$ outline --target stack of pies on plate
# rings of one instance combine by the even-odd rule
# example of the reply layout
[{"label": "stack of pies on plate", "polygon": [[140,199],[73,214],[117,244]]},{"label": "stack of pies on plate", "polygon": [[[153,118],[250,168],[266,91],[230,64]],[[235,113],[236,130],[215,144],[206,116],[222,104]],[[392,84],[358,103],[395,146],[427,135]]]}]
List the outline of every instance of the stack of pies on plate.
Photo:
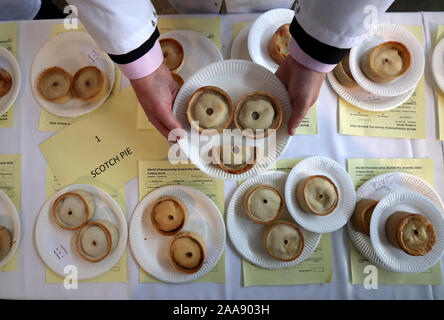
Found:
[{"label": "stack of pies on plate", "polygon": [[206,246],[203,240],[197,233],[191,232],[182,232],[171,241],[169,248],[169,260],[172,266],[178,271],[189,274],[196,273],[202,266],[206,258]]},{"label": "stack of pies on plate", "polygon": [[370,237],[370,224],[372,215],[375,208],[378,203],[378,201],[370,199],[361,199],[356,205],[352,216],[351,221],[355,230],[364,234]]},{"label": "stack of pies on plate", "polygon": [[286,221],[279,221],[267,227],[264,234],[264,241],[267,252],[275,259],[285,262],[293,261],[299,257],[303,251],[304,247],[304,238],[300,227],[293,223]]},{"label": "stack of pies on plate", "polygon": [[313,176],[310,176],[300,181],[297,186],[296,191],[296,198],[299,205],[304,212],[322,216],[332,213],[336,208],[338,204],[339,196],[337,188],[331,179],[322,175],[317,175]]},{"label": "stack of pies on plate", "polygon": [[289,55],[288,46],[291,37],[290,30],[290,24],[285,24],[278,28],[278,29],[274,34],[270,40],[268,46],[268,50],[271,57],[276,63],[280,65],[285,58]]},{"label": "stack of pies on plate", "polygon": [[416,256],[423,256],[431,251],[436,242],[436,233],[433,224],[424,216],[420,214],[415,214],[407,212],[395,212],[390,216],[386,222],[385,229],[387,238],[394,246],[399,248],[409,255]]},{"label": "stack of pies on plate", "polygon": [[232,174],[241,174],[251,169],[256,163],[258,154],[257,147],[243,146],[239,147],[231,145],[227,145],[223,146],[213,146],[212,151],[212,156],[216,164],[220,168],[225,172]]},{"label": "stack of pies on plate", "polygon": [[0,261],[4,259],[8,254],[10,251],[12,247],[12,236],[8,229],[0,224]]},{"label": "stack of pies on plate", "polygon": [[158,200],[153,204],[150,210],[151,223],[156,231],[160,234],[166,236],[171,236],[177,234],[184,226],[186,222],[187,218],[187,209],[185,205],[179,199],[172,197],[166,197]]},{"label": "stack of pies on plate", "polygon": [[182,68],[184,64],[184,50],[182,45],[176,40],[172,38],[166,38],[160,40],[161,49],[164,57],[163,62],[168,68],[172,73],[178,73]]},{"label": "stack of pies on plate", "polygon": [[7,94],[10,90],[12,86],[12,79],[11,75],[5,70],[6,69],[0,68],[0,98],[1,98]]},{"label": "stack of pies on plate", "polygon": [[270,224],[277,220],[281,216],[284,209],[285,203],[284,197],[278,189],[269,185],[258,185],[249,190],[245,197],[244,206],[248,217],[253,221],[260,224]]}]

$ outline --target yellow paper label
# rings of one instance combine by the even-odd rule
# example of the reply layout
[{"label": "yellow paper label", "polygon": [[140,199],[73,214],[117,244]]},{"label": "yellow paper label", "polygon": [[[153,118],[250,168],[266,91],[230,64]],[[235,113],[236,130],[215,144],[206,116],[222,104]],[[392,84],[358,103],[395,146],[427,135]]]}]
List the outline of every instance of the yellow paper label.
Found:
[{"label": "yellow paper label", "polygon": [[[141,200],[149,193],[160,187],[171,185],[181,185],[191,187],[200,191],[214,201],[221,213],[224,213],[224,181],[212,178],[208,176],[191,164],[182,164],[174,165],[167,161],[139,161],[139,200]],[[225,252],[215,267],[205,276],[194,282],[204,282],[225,283]],[[147,274],[143,269],[139,268],[139,282],[160,282]]]},{"label": "yellow paper label", "polygon": [[[425,113],[425,79],[423,75],[414,92],[407,102],[396,108],[385,112],[372,112],[360,109],[350,104],[339,97],[339,114],[340,134],[350,135],[367,136],[418,139],[426,138]],[[403,26],[418,38],[417,39],[423,44],[422,35],[422,26]]]},{"label": "yellow paper label", "polygon": [[[90,280],[80,281],[86,283],[122,282],[127,282],[127,252],[125,250],[122,256],[115,266],[105,273],[98,277]],[[48,199],[55,193],[59,191],[63,188],[58,181],[56,176],[52,173],[50,168],[46,167],[46,198]],[[121,208],[123,213],[126,214],[125,205],[125,187],[123,187],[118,190],[106,190]],[[59,283],[64,283],[64,278],[60,276],[47,267],[46,269],[46,283],[50,284]],[[101,188],[104,186],[97,186]]]},{"label": "yellow paper label", "polygon": [[[0,23],[0,45],[4,47],[12,53],[17,58],[17,25],[15,21],[11,23]],[[13,105],[9,110],[0,117],[0,128],[9,128],[13,127],[14,109]]]},{"label": "yellow paper label", "polygon": [[[76,121],[80,118],[88,116],[88,114],[78,117],[62,117],[54,115],[41,108],[39,124],[38,130],[48,132],[57,132],[65,127],[70,125]],[[63,24],[53,24],[51,32],[51,39],[56,36],[62,33],[74,31],[81,31],[86,32],[85,28],[80,24],[78,29],[65,29]],[[115,94],[120,92],[121,80],[121,74],[120,70],[116,65],[115,70],[115,75],[114,84],[110,94],[107,99],[107,100],[113,97]],[[98,110],[92,111],[94,112]]]},{"label": "yellow paper label", "polygon": [[[312,255],[302,262],[297,265],[290,268],[274,270],[265,269],[258,267],[243,259],[242,263],[243,269],[243,281],[245,287],[254,286],[281,285],[311,284],[324,283],[331,283],[333,272],[331,254],[331,245],[330,234],[323,234],[318,246]],[[274,169],[288,173],[301,159],[284,159],[277,161]]]},{"label": "yellow paper label", "polygon": [[113,189],[117,189],[133,178],[137,176],[137,162],[142,159],[151,160],[163,159],[167,157],[169,146],[165,139],[156,131],[145,131],[137,130],[134,125],[136,118],[136,111],[138,104],[137,98],[132,88],[128,88],[109,100],[95,112],[87,117],[81,119],[57,133],[40,145],[41,150],[52,170],[62,185],[67,185],[79,183],[99,184],[111,187]]},{"label": "yellow paper label", "polygon": [[[423,179],[431,185],[434,185],[433,172],[433,159],[348,159],[348,171],[357,189],[366,181],[380,174],[391,172],[403,172],[415,175]],[[440,261],[436,265],[422,273],[416,274],[404,274],[377,268],[378,284],[413,284],[436,285],[442,284],[442,279]],[[367,259],[363,257],[350,240],[350,259],[352,284],[363,284],[367,274],[364,269],[366,266],[371,264]]]},{"label": "yellow paper label", "polygon": [[[11,200],[15,206],[20,215],[20,206],[21,184],[21,155],[0,155],[0,188]],[[9,261],[4,266],[0,268],[0,271],[14,271],[18,269],[18,249]]]},{"label": "yellow paper label", "polygon": [[[439,140],[444,140],[444,94],[437,86],[436,93],[437,91],[438,117],[439,128],[438,130]],[[435,44],[437,44],[444,36],[444,25],[440,25],[438,29],[437,36]]]}]

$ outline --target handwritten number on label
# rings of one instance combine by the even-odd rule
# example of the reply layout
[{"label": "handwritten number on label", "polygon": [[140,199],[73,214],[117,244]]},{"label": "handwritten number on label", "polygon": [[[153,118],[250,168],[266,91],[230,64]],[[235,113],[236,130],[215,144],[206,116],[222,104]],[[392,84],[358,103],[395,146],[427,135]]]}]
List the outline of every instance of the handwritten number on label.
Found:
[{"label": "handwritten number on label", "polygon": [[97,143],[101,142],[103,140],[99,140],[101,139],[97,136],[95,136],[95,137],[97,141]]}]

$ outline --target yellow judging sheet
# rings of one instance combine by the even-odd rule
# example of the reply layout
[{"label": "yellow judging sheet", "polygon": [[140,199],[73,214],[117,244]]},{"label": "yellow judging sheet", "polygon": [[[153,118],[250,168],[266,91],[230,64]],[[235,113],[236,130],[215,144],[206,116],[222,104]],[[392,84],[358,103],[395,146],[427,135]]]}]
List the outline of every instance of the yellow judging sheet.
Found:
[{"label": "yellow judging sheet", "polygon": [[[182,185],[194,188],[206,195],[216,204],[222,214],[224,213],[224,181],[209,177],[192,164],[180,164],[174,165],[167,161],[139,161],[139,200],[141,200],[150,192],[160,187],[171,185]],[[204,282],[225,283],[225,252],[215,267],[205,276],[194,282]],[[147,274],[143,269],[139,268],[139,282],[160,282]]]},{"label": "yellow judging sheet", "polygon": [[[120,260],[116,264],[116,265],[107,272],[96,278],[90,280],[80,281],[87,283],[119,282],[127,282],[127,252],[125,250]],[[62,189],[62,187],[48,166],[46,169],[46,198],[48,199],[56,192]],[[118,190],[103,190],[108,192],[121,208],[123,213],[126,214],[125,205],[125,188],[123,187]],[[50,269],[46,267],[46,283],[50,284],[57,283],[64,283],[64,278],[55,273]],[[104,186],[97,186],[101,188]]]},{"label": "yellow judging sheet", "polygon": [[[17,25],[15,21],[11,23],[0,23],[0,45],[4,47],[12,53],[17,58]],[[0,117],[0,128],[9,128],[13,126],[14,106],[12,106],[9,111],[4,114]]]},{"label": "yellow judging sheet", "polygon": [[103,106],[87,117],[82,118],[54,135],[40,145],[41,150],[52,170],[62,185],[67,185],[77,183],[85,183],[106,185],[114,189],[118,189],[128,181],[137,176],[137,161],[142,159],[149,160],[157,160],[166,158],[169,146],[165,139],[156,131],[145,131],[137,130],[134,125],[136,118],[136,110],[138,105],[137,98],[132,88],[128,88],[107,101]]},{"label": "yellow judging sheet", "polygon": [[[69,118],[56,116],[46,111],[45,109],[41,108],[39,124],[38,130],[41,131],[56,132],[65,127],[70,125],[82,117],[86,117],[86,115],[79,117],[71,117]],[[50,38],[52,38],[59,34],[66,32],[73,31],[85,31],[84,27],[80,24],[78,29],[71,29],[69,30],[65,29],[64,24],[53,24]],[[118,67],[116,65],[115,70],[115,79],[113,88],[108,98],[109,99],[114,95],[120,91],[121,81],[121,73]]]},{"label": "yellow judging sheet", "polygon": [[[420,177],[433,186],[434,180],[433,159],[349,159],[347,163],[348,171],[357,189],[366,181],[378,175],[389,172],[406,172]],[[440,261],[436,265],[422,273],[416,274],[404,274],[390,271],[378,268],[378,284],[409,284],[438,285],[442,284],[442,278]],[[369,274],[364,272],[364,268],[371,263],[360,254],[360,253],[349,240],[352,284],[363,284],[365,277]]]},{"label": "yellow judging sheet", "polygon": [[[20,206],[21,184],[21,155],[0,155],[0,189],[11,199],[20,215]],[[14,271],[18,269],[18,251],[17,251],[8,262],[7,264],[0,268],[0,272],[3,271]]]},{"label": "yellow judging sheet", "polygon": [[[426,113],[425,104],[425,79],[423,75],[414,92],[407,102],[396,108],[386,112],[372,112],[360,109],[350,104],[339,97],[339,127],[340,134],[351,135],[400,138],[415,139],[421,139],[426,138],[425,113]],[[421,44],[423,43],[422,30],[422,26],[403,26],[417,37]]]},{"label": "yellow judging sheet", "polygon": [[[215,17],[211,18],[158,18],[158,27],[161,34],[177,29],[188,29],[199,32],[201,33],[214,42],[214,44],[221,50],[221,40],[220,42],[221,34],[221,21],[219,17]],[[137,121],[136,123],[137,129],[144,130],[148,130],[155,129],[152,125],[148,120],[141,106],[137,110]]]},{"label": "yellow judging sheet", "polygon": [[[243,283],[245,287],[254,286],[281,285],[311,284],[326,283],[331,283],[333,271],[331,253],[331,245],[330,234],[323,234],[319,244],[313,254],[301,263],[293,267],[279,270],[271,270],[260,268],[243,259],[242,261],[243,271]],[[283,159],[276,163],[275,169],[281,171],[288,172],[302,159]]]},{"label": "yellow judging sheet", "polygon": [[[444,94],[437,86],[436,93],[437,91],[438,117],[439,128],[438,132],[439,136],[439,140],[444,140]],[[444,25],[440,25],[438,29],[435,45],[444,37]]]}]

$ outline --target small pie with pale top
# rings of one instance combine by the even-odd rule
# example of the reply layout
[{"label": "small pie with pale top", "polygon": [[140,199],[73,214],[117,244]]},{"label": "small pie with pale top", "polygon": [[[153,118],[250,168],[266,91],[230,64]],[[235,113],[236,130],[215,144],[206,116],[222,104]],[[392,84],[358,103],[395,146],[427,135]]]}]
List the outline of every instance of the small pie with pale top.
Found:
[{"label": "small pie with pale top", "polygon": [[160,40],[161,49],[164,57],[163,62],[168,68],[171,72],[178,73],[182,69],[184,62],[184,50],[182,45],[176,40],[172,38],[166,38]]},{"label": "small pie with pale top", "polygon": [[96,263],[102,261],[112,253],[116,249],[119,239],[119,233],[116,227],[111,222],[103,220],[96,221],[90,222],[78,231],[76,239],[76,249],[82,258],[89,262]]},{"label": "small pie with pale top", "polygon": [[269,136],[269,130],[277,130],[281,126],[283,114],[282,107],[278,99],[272,93],[258,91],[257,92],[253,92],[246,95],[240,100],[237,106],[234,118],[236,126],[241,131],[242,135],[252,138],[263,138]]},{"label": "small pie with pale top", "polygon": [[39,76],[37,80],[36,85],[38,91],[42,98],[49,102],[61,104],[66,102],[72,99],[72,90],[71,92],[72,79],[71,75],[63,69],[58,67],[51,67],[51,68],[44,70]]},{"label": "small pie with pale top", "polygon": [[416,256],[423,256],[431,251],[436,242],[436,233],[433,224],[424,216],[420,214],[415,214],[407,212],[396,212],[387,219],[385,226],[386,235],[388,239],[394,246],[399,248],[409,255]]},{"label": "small pie with pale top", "polygon": [[206,245],[201,236],[193,232],[182,232],[171,241],[169,248],[169,260],[172,266],[177,270],[184,273],[189,274],[195,273],[200,270],[206,259]]},{"label": "small pie with pale top", "polygon": [[74,190],[60,195],[54,202],[52,212],[54,220],[59,227],[63,229],[72,231],[77,230],[84,226],[95,214],[96,208],[94,197],[91,193],[83,190]]},{"label": "small pie with pale top", "polygon": [[12,79],[11,75],[5,70],[6,69],[0,68],[0,98],[1,98],[7,94],[10,90],[12,86]]},{"label": "small pie with pale top", "polygon": [[349,63],[349,53],[347,53],[344,57],[333,70],[333,74],[334,74],[338,82],[344,86],[350,88],[354,88],[359,86],[355,80],[350,70]]},{"label": "small pie with pale top", "polygon": [[12,236],[8,229],[5,227],[0,225],[0,261],[4,259],[8,254],[10,251],[12,247]]},{"label": "small pie with pale top", "polygon": [[275,187],[268,185],[258,185],[250,189],[245,196],[244,201],[244,206],[248,217],[255,222],[261,224],[270,224],[277,220],[282,214],[285,204],[284,198],[281,192]]},{"label": "small pie with pale top", "polygon": [[176,73],[171,73],[172,77],[176,84],[179,89],[183,86],[184,82],[183,78],[178,74]]},{"label": "small pie with pale top", "polygon": [[389,82],[405,74],[409,68],[411,63],[411,57],[409,51],[402,43],[394,41],[387,41],[389,42],[384,42],[367,52],[363,57],[361,63],[361,68],[364,74],[371,80],[377,83],[384,83]]},{"label": "small pie with pale top", "polygon": [[277,222],[267,227],[264,234],[264,241],[266,250],[273,258],[283,262],[293,261],[299,257],[303,251],[304,247],[304,237],[300,227],[293,223],[286,221],[277,221]]},{"label": "small pie with pale top", "polygon": [[338,204],[338,199],[339,197],[337,189],[334,183],[328,177],[321,175],[316,175],[314,176],[310,176],[300,181],[297,186],[296,191],[296,198],[299,205],[304,212],[322,216],[327,215],[334,211]]},{"label": "small pie with pale top", "polygon": [[73,78],[73,83],[72,87],[74,96],[79,99],[86,101],[90,103],[94,103],[98,102],[103,99],[106,95],[108,91],[109,87],[109,82],[107,77],[103,73],[100,69],[94,66],[87,66],[77,71]]},{"label": "small pie with pale top", "polygon": [[268,50],[271,57],[276,63],[280,65],[285,58],[289,55],[288,47],[291,36],[290,31],[290,24],[284,24],[275,32],[273,36],[270,40],[268,46]]},{"label": "small pie with pale top", "polygon": [[370,237],[370,223],[373,212],[375,208],[378,203],[378,201],[370,199],[362,199],[356,204],[351,220],[352,224],[355,230],[364,234]]},{"label": "small pie with pale top", "polygon": [[213,146],[212,151],[212,155],[215,162],[223,171],[228,173],[235,174],[241,174],[248,171],[256,164],[257,158],[257,147],[243,146],[238,147],[231,145],[226,145],[222,146]]},{"label": "small pie with pale top", "polygon": [[212,86],[205,86],[195,91],[188,102],[187,109],[187,118],[192,128],[197,129],[201,134],[210,135],[220,134],[224,129],[228,128],[233,118],[234,113],[232,100],[228,94],[220,88]]},{"label": "small pie with pale top", "polygon": [[150,216],[151,222],[155,230],[160,234],[166,236],[171,236],[178,233],[184,226],[186,222],[187,216],[187,209],[185,205],[178,199],[174,197],[165,197],[156,201],[152,206],[149,212]]}]

